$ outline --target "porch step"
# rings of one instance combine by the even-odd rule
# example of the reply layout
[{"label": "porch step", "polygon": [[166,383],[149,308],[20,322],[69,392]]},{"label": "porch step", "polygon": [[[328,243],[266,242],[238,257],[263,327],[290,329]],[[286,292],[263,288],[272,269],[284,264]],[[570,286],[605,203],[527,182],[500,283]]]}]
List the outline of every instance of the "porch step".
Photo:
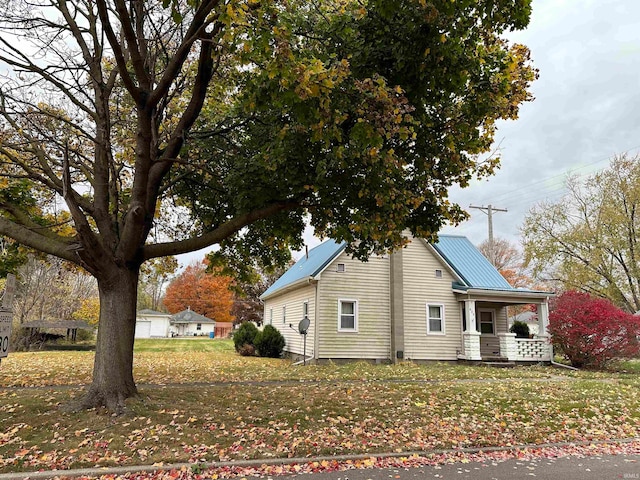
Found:
[{"label": "porch step", "polygon": [[482,361],[487,362],[507,362],[508,360],[506,357],[500,356],[497,352],[492,355],[483,355],[482,357]]},{"label": "porch step", "polygon": [[482,361],[481,365],[489,367],[498,368],[512,368],[516,366],[516,363],[511,361],[500,359],[502,360],[496,361]]}]

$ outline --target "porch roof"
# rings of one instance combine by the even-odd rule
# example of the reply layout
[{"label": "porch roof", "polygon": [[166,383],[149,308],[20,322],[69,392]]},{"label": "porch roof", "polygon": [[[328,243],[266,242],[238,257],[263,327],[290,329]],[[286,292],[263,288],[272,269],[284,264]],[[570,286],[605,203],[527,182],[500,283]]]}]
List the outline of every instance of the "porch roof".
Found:
[{"label": "porch roof", "polygon": [[531,290],[511,287],[503,289],[497,288],[477,288],[465,286],[455,282],[451,285],[454,293],[476,299],[491,301],[497,301],[503,303],[509,303],[513,304],[542,302],[555,295],[553,292]]}]

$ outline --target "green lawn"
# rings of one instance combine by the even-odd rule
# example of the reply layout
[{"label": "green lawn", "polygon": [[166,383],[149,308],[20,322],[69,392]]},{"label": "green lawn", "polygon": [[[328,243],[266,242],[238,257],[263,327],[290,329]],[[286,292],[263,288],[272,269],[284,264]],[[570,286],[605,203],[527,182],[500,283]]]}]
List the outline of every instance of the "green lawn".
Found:
[{"label": "green lawn", "polygon": [[[344,365],[296,366],[285,360],[237,357],[229,340],[179,339],[136,341],[135,375],[140,385],[140,396],[128,402],[128,413],[117,418],[101,410],[70,414],[58,408],[82,392],[82,387],[54,388],[46,385],[70,385],[86,383],[90,377],[92,354],[88,352],[45,352],[13,354],[0,366],[0,385],[37,385],[35,389],[16,388],[0,389],[0,472],[105,465],[188,461],[192,462],[330,454],[425,450],[442,448],[639,437],[640,433],[640,375],[574,372],[541,367],[498,369],[441,364],[424,365],[373,365],[362,362]],[[199,385],[195,382],[241,382],[247,380],[265,382]],[[287,381],[269,384],[266,380]]]}]

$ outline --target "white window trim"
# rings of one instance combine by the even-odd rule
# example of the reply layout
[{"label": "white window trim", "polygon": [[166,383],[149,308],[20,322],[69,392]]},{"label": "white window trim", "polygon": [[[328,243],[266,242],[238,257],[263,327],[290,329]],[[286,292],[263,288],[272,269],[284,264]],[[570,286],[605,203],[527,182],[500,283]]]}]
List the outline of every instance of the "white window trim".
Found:
[{"label": "white window trim", "polygon": [[338,263],[336,267],[336,272],[339,273],[345,273],[346,271],[346,264],[344,263]]},{"label": "white window trim", "polygon": [[[487,336],[496,336],[496,310],[489,308],[478,308],[477,323],[477,329],[482,335]],[[492,319],[493,333],[482,333],[481,329],[482,321],[482,312],[490,312],[492,315]]]},{"label": "white window trim", "polygon": [[[358,300],[345,298],[339,298],[338,301],[338,305],[337,328],[338,332],[358,333],[358,326],[359,322],[358,321],[359,311]],[[341,309],[343,302],[350,302],[354,303],[354,329],[346,329],[341,327],[341,318],[342,314]]]},{"label": "white window trim", "polygon": [[[446,335],[445,320],[445,308],[444,304],[440,303],[432,302],[426,302],[426,321],[427,335],[439,335],[443,336]],[[442,327],[441,331],[431,331],[430,327],[429,308],[432,307],[440,307],[441,313],[441,327]]]}]

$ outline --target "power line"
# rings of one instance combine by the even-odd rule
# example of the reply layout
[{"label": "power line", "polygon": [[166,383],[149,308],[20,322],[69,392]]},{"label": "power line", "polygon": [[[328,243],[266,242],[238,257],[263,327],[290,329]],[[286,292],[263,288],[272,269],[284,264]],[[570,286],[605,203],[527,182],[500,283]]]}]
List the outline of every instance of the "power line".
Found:
[{"label": "power line", "polygon": [[490,260],[493,265],[495,265],[494,239],[493,236],[493,224],[492,215],[494,211],[501,212],[507,212],[507,209],[497,208],[489,204],[487,207],[470,205],[469,208],[472,209],[476,209],[480,210],[488,215],[488,236]]},{"label": "power line", "polygon": [[[596,172],[588,172],[578,173],[578,170],[584,169],[611,159],[611,157],[609,156],[576,168],[569,168],[562,172],[562,173],[543,178],[536,181],[527,183],[527,188],[540,184],[547,183],[551,180],[558,179],[548,184],[551,187],[563,185],[567,176],[572,173],[577,173],[577,177],[581,178]],[[494,195],[491,200],[510,199],[509,196],[515,193],[521,193],[523,188],[518,188]],[[640,145],[637,145],[621,152],[620,154],[626,154],[634,150],[640,149]],[[603,170],[606,166],[602,168],[595,171]]]}]

